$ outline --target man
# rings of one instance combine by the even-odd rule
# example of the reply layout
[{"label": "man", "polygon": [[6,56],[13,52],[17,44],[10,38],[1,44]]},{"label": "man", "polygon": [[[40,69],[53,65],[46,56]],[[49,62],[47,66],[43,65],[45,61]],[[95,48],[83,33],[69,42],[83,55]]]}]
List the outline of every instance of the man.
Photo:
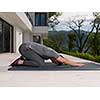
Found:
[{"label": "man", "polygon": [[68,64],[70,65],[80,67],[85,65],[78,62],[75,62],[65,58],[58,53],[54,50],[41,44],[40,44],[33,42],[27,42],[29,43],[24,43],[19,47],[19,51],[22,56],[18,59],[14,61],[11,65],[13,66],[14,65],[19,65],[34,66],[44,66],[45,64],[44,60],[51,59],[52,62],[59,65],[60,64]]}]

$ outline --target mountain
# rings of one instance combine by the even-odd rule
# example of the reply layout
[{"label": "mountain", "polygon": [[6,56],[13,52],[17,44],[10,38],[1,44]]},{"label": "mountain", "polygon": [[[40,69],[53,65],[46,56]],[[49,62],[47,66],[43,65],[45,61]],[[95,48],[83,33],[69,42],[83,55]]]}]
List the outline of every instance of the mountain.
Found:
[{"label": "mountain", "polygon": [[[48,36],[61,34],[66,35],[70,33],[73,33],[72,29],[71,31],[48,31]],[[82,30],[81,31],[80,33],[83,34],[87,34],[89,32]],[[78,31],[78,30],[77,29],[77,31]]]},{"label": "mountain", "polygon": [[[61,34],[64,35],[64,40],[63,38],[62,45],[64,46],[68,45],[68,40],[69,40],[67,35],[70,33],[73,33],[72,29],[71,31],[49,31],[48,34],[48,38],[55,37],[56,40],[57,35],[60,35],[58,34],[62,35]],[[82,39],[82,43],[84,41],[88,33],[87,31],[81,30],[81,33],[80,31],[81,35],[79,36],[84,37]]]}]

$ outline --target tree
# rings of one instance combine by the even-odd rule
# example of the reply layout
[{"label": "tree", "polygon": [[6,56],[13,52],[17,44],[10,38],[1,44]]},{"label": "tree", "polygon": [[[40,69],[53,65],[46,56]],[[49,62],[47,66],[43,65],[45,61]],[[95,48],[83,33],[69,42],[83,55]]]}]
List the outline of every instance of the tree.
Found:
[{"label": "tree", "polygon": [[69,52],[73,50],[72,49],[76,46],[75,43],[76,39],[76,35],[74,33],[70,33],[66,36],[68,37],[67,43],[68,41],[68,48]]},{"label": "tree", "polygon": [[90,49],[90,53],[95,56],[97,55],[98,57],[100,54],[100,34],[98,34],[95,41],[96,43],[96,45],[94,45],[94,40],[93,42],[95,35],[94,31],[91,35],[90,35],[88,44],[89,44],[91,48]]},{"label": "tree", "polygon": [[54,31],[55,30],[55,26],[58,24],[59,24],[58,16],[61,16],[62,13],[58,12],[49,12],[48,23],[49,28],[50,28]]},{"label": "tree", "polygon": [[[57,35],[55,38],[53,34],[52,37],[48,38],[49,39],[44,39],[44,45],[46,45],[56,50],[56,51],[60,51],[61,47],[62,38],[63,38],[61,34],[61,36]],[[59,16],[63,13],[59,12],[49,12],[48,17],[48,23],[49,29],[50,27],[53,31],[56,30],[55,27],[59,22],[58,20],[58,16]]]},{"label": "tree", "polygon": [[57,17],[61,15],[63,13],[59,12],[49,12],[49,18],[55,15]]},{"label": "tree", "polygon": [[47,39],[43,39],[43,44],[54,49],[55,50],[56,50],[56,46],[55,41],[54,41],[50,38],[45,38]]},{"label": "tree", "polygon": [[86,32],[84,33],[80,32],[82,31],[82,27],[84,26],[84,22],[86,21],[86,18],[82,18],[78,17],[79,18],[74,18],[72,21],[68,22],[68,27],[75,33],[76,37],[76,45],[78,49],[78,52],[81,52],[79,53],[83,52],[87,52],[88,51],[90,47],[88,46],[87,48],[87,43],[88,39],[94,28],[94,25],[89,32],[84,31]]},{"label": "tree", "polygon": [[44,40],[44,45],[48,46],[54,49],[58,52],[61,52],[62,50],[62,46],[64,38],[64,36],[61,32],[60,34],[54,35],[52,34],[49,38]]},{"label": "tree", "polygon": [[63,51],[62,50],[62,46],[64,38],[64,35],[61,33],[60,33],[56,35],[52,35],[50,38],[53,42],[54,40],[55,46],[55,50],[59,52]]},{"label": "tree", "polygon": [[91,51],[93,55],[100,55],[100,12],[93,12],[94,20],[92,22],[94,26],[94,31],[91,35],[89,42],[90,48],[91,46]]}]

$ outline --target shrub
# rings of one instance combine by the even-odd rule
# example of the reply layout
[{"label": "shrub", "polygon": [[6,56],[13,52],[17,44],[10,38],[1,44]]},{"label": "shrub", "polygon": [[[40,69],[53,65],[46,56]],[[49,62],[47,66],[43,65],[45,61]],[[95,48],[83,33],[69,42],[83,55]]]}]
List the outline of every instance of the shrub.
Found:
[{"label": "shrub", "polygon": [[43,44],[54,49],[56,49],[56,45],[55,45],[54,41],[53,41],[50,39],[44,39],[43,42]]},{"label": "shrub", "polygon": [[95,56],[95,61],[100,63],[100,56]]},{"label": "shrub", "polygon": [[[88,53],[84,53],[74,52],[69,52],[66,50],[62,50],[61,52],[65,54],[71,55],[77,57],[89,60],[99,62],[100,64],[100,56],[96,56],[98,55],[94,56]],[[50,39],[44,39],[44,45],[48,46],[56,50],[57,51],[59,51],[56,44],[55,43],[55,42]]]},{"label": "shrub", "polygon": [[99,62],[100,64],[100,56],[92,56],[91,54],[85,53],[74,52],[62,51],[62,53],[63,53],[77,57],[89,60]]}]

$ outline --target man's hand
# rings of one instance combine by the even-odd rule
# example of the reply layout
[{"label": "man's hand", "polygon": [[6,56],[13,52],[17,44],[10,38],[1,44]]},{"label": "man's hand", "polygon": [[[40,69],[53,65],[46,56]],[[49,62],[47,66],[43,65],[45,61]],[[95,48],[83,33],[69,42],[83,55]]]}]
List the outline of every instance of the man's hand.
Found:
[{"label": "man's hand", "polygon": [[74,63],[76,64],[72,64],[73,67],[82,67],[86,65],[78,62]]},{"label": "man's hand", "polygon": [[74,67],[81,67],[85,65],[86,64],[78,63],[80,62],[75,62],[73,61],[60,56],[57,58],[56,59],[57,61],[63,63],[64,64],[68,64]]}]

